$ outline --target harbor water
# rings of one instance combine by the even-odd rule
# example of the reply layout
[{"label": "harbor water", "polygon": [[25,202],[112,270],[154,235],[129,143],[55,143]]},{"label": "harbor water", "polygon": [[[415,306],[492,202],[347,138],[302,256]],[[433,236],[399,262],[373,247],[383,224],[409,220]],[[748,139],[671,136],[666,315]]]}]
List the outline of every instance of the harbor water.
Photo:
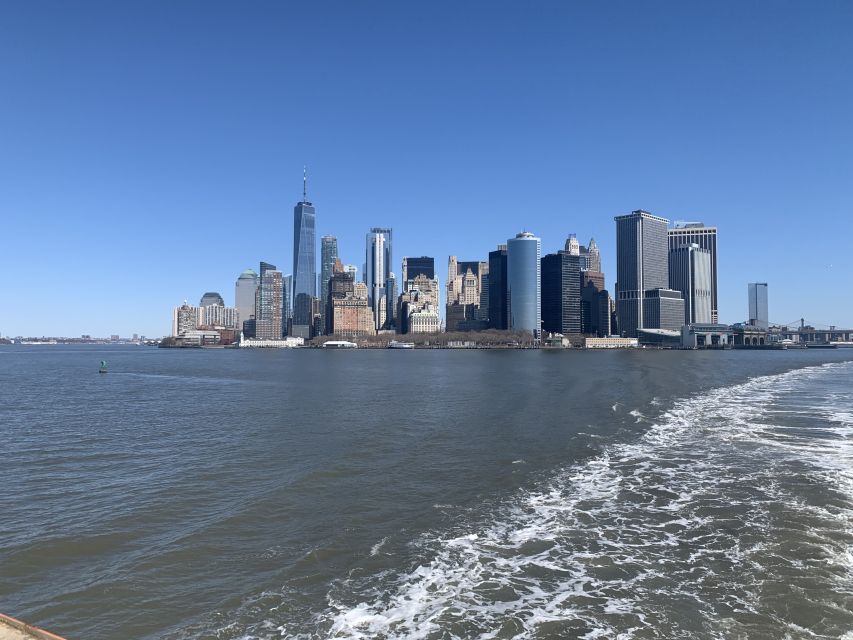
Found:
[{"label": "harbor water", "polygon": [[[182,350],[127,346],[0,346],[0,432],[4,454],[0,477],[0,610],[74,640],[156,639],[391,638],[853,638],[853,350],[727,351]],[[108,373],[98,374],[100,360],[109,362]]]}]

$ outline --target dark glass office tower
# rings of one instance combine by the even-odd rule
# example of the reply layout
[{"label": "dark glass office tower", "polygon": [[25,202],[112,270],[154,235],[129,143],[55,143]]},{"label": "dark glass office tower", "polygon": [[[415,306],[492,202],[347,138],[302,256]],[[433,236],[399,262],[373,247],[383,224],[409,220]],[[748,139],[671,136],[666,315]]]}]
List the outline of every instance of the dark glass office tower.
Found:
[{"label": "dark glass office tower", "polygon": [[637,330],[641,328],[661,328],[659,327],[647,327],[644,323],[645,314],[643,308],[647,292],[659,289],[668,289],[668,245],[667,232],[668,220],[638,209],[630,214],[616,217],[617,265],[617,286],[616,293],[617,315],[620,332],[627,337],[637,337]]},{"label": "dark glass office tower", "polygon": [[581,318],[580,273],[581,256],[564,251],[544,256],[541,260],[541,305],[542,325],[544,332],[559,333],[565,336],[581,334],[582,328]]},{"label": "dark glass office tower", "polygon": [[316,298],[317,293],[315,215],[315,209],[311,202],[307,201],[307,179],[304,175],[303,190],[303,200],[294,207],[293,263],[293,301],[299,293],[304,293]]},{"label": "dark glass office tower", "polygon": [[293,308],[291,297],[293,289],[293,279],[291,274],[287,274],[282,277],[282,332],[283,336],[289,335],[289,325],[292,318],[292,306]]},{"label": "dark glass office tower", "polygon": [[610,335],[611,329],[610,298],[609,294],[605,287],[604,274],[598,271],[581,271],[580,278],[582,332],[586,335],[605,337]]},{"label": "dark glass office tower", "polygon": [[506,245],[499,245],[498,249],[489,253],[489,278],[488,282],[489,290],[488,298],[489,310],[489,327],[494,329],[507,330],[509,325],[508,314],[507,283],[507,250]]},{"label": "dark glass office tower", "polygon": [[402,264],[403,269],[402,276],[402,281],[403,291],[407,290],[407,282],[414,279],[419,275],[424,275],[430,279],[434,279],[435,275],[434,257],[422,256],[420,257],[404,257]]},{"label": "dark glass office tower", "polygon": [[[321,307],[323,316],[325,317],[328,305],[328,285],[333,273],[335,262],[338,258],[338,253],[337,238],[333,236],[323,236],[321,239],[321,266],[320,287]],[[326,323],[322,322],[325,328]]]}]

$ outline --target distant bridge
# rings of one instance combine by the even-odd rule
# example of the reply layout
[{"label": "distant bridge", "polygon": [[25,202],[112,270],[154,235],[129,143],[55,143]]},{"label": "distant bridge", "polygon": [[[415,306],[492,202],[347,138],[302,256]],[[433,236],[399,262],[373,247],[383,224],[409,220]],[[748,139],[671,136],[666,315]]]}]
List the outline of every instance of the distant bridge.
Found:
[{"label": "distant bridge", "polygon": [[784,338],[796,342],[815,343],[848,342],[853,341],[853,329],[840,328],[834,325],[828,325],[820,323],[812,323],[802,318],[788,323],[773,323],[771,331],[778,333]]}]

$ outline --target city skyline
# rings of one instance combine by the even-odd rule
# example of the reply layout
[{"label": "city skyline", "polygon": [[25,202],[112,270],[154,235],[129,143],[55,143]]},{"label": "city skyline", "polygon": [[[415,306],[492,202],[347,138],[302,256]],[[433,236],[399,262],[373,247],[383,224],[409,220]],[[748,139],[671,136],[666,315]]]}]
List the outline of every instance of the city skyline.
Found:
[{"label": "city skyline", "polygon": [[[368,18],[344,3],[335,11],[263,5],[253,14],[213,3],[200,13],[195,6],[52,6],[53,19],[65,29],[49,29],[37,7],[18,4],[3,7],[0,44],[9,99],[0,108],[8,127],[0,157],[0,222],[6,243],[0,255],[2,335],[164,335],[170,328],[162,310],[218,290],[230,306],[237,274],[268,259],[286,275],[293,263],[291,231],[303,165],[311,169],[311,199],[317,206],[316,236],[335,235],[342,261],[362,267],[365,233],[372,227],[392,228],[398,291],[402,256],[434,256],[439,267],[452,254],[464,261],[485,260],[498,244],[527,228],[542,239],[542,255],[558,252],[569,233],[597,240],[611,291],[616,275],[612,218],[640,208],[670,220],[699,221],[719,229],[718,303],[721,323],[747,320],[746,284],[767,281],[772,289],[770,322],[853,326],[853,301],[843,294],[853,268],[843,228],[853,208],[851,161],[843,151],[853,142],[853,88],[846,80],[853,10],[849,5],[692,7],[678,6],[602,8],[552,4],[528,12],[508,5],[403,7],[390,5],[370,23],[378,37],[367,43],[357,36]],[[790,254],[816,244],[806,269]],[[296,26],[321,20],[324,28],[310,35]],[[432,35],[440,28],[446,44],[436,51]],[[54,282],[48,297],[33,282]],[[296,84],[311,100],[293,100]],[[637,32],[648,34],[641,49],[636,46]],[[235,44],[226,57],[221,42]]]}]

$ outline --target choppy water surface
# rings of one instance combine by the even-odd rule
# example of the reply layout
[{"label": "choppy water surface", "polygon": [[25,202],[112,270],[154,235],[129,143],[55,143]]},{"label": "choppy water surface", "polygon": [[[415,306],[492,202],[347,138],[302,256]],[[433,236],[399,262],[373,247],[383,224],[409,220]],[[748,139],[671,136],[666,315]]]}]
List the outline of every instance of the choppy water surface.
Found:
[{"label": "choppy water surface", "polygon": [[[41,347],[0,347],[0,432],[7,451],[0,475],[0,609],[75,638],[259,638],[853,638],[853,365],[851,352],[453,352],[449,351],[267,352]],[[111,373],[99,377],[96,363],[108,359]]]}]

